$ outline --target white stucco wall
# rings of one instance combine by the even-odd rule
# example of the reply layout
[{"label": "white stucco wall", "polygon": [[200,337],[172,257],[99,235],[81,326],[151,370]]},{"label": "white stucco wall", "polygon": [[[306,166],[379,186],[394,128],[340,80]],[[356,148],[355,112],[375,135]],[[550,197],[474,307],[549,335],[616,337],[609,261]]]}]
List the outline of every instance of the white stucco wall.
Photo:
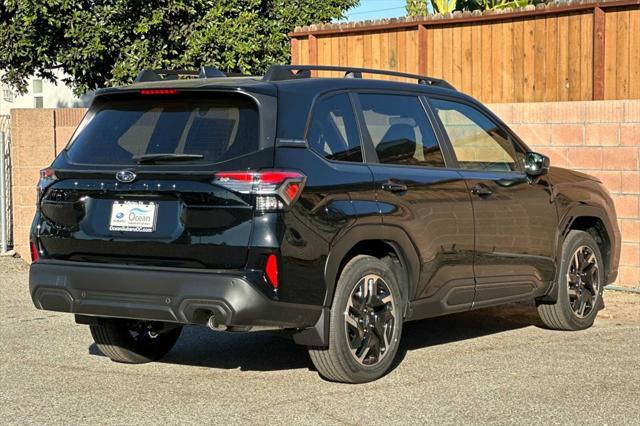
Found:
[{"label": "white stucco wall", "polygon": [[[61,80],[63,74],[57,72],[58,80],[57,84],[44,80],[42,82],[42,92],[43,108],[87,107],[88,106],[94,94],[89,93],[80,97],[75,96],[70,88],[65,85]],[[5,92],[6,86],[0,84],[0,115],[9,114],[11,109],[18,108],[36,108],[36,103],[34,89],[34,80],[38,79],[33,77],[29,80],[28,91],[25,95],[18,96],[13,91],[13,101],[5,100]]]}]

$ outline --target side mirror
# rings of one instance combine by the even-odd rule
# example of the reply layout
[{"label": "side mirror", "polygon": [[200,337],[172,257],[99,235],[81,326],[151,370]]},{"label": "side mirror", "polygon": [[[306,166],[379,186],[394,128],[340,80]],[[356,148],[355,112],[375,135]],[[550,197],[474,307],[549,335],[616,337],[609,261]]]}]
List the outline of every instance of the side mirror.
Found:
[{"label": "side mirror", "polygon": [[534,177],[541,176],[548,173],[550,165],[550,159],[545,155],[533,152],[530,152],[525,155],[525,172],[530,176]]}]

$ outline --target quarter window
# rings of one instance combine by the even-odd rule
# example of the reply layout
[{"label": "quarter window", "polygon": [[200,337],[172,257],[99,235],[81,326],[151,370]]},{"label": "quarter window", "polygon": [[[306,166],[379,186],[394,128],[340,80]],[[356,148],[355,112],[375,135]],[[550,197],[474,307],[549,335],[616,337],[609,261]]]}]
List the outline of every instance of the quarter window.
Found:
[{"label": "quarter window", "polygon": [[380,163],[434,167],[445,167],[444,160],[431,125],[418,98],[414,96],[400,95],[370,94],[360,94],[359,97],[362,108],[365,124],[374,146]]},{"label": "quarter window", "polygon": [[501,171],[515,171],[520,170],[520,163],[521,157],[508,134],[485,115],[478,110],[468,105],[456,102],[438,99],[432,99],[431,103],[441,121],[450,141],[458,161],[460,168],[474,170]]},{"label": "quarter window", "polygon": [[348,94],[338,94],[320,100],[314,110],[312,122],[307,136],[307,140],[310,147],[328,159],[352,162],[363,162],[361,146],[354,113]]}]

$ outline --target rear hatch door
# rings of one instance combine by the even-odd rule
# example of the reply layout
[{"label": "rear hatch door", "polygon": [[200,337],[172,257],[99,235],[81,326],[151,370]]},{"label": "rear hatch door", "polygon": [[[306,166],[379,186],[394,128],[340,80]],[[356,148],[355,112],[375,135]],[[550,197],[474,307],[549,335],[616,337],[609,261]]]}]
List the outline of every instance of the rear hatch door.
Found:
[{"label": "rear hatch door", "polygon": [[[245,265],[253,226],[254,201],[251,195],[234,192],[213,183],[215,173],[219,171],[268,168],[273,166],[273,146],[275,102],[271,96],[216,92],[191,93],[166,91],[152,94],[133,93],[97,98],[69,145],[52,164],[55,176],[42,192],[40,204],[41,216],[39,239],[47,256],[68,260],[199,268],[239,268]],[[265,117],[261,112],[266,107],[269,112]]]}]

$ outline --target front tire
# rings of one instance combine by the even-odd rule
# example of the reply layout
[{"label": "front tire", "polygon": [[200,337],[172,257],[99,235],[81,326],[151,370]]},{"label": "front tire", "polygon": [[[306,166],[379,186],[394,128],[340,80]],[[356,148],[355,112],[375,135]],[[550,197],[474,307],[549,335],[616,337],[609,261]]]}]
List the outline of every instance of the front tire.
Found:
[{"label": "front tire", "polygon": [[585,231],[571,230],[565,239],[562,249],[562,255],[557,280],[558,288],[557,301],[553,304],[540,304],[537,308],[541,319],[546,326],[551,329],[572,331],[586,329],[593,325],[598,311],[603,307],[604,263],[599,247],[593,237]]},{"label": "front tire", "polygon": [[135,364],[145,363],[157,360],[163,357],[173,348],[181,333],[182,326],[143,321],[120,319],[101,319],[99,323],[90,326],[90,330],[97,347],[107,357],[116,362]]},{"label": "front tire", "polygon": [[397,353],[402,329],[403,298],[397,278],[389,267],[389,263],[374,257],[361,255],[354,258],[345,266],[338,281],[331,311],[328,347],[309,347],[309,354],[320,375],[331,381],[350,383],[363,383],[378,379],[388,371]]}]

